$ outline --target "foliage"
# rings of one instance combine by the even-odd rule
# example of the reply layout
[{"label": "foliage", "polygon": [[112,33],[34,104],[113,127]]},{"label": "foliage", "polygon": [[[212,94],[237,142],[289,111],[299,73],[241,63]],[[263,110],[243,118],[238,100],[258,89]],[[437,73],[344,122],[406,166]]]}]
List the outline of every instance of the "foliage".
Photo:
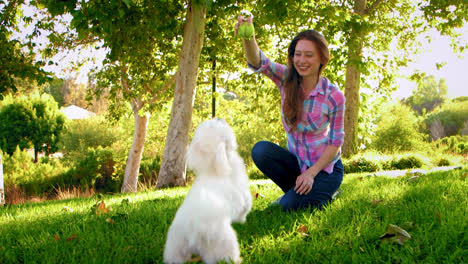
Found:
[{"label": "foliage", "polygon": [[352,173],[373,172],[380,171],[412,169],[415,168],[440,166],[440,159],[431,159],[424,153],[411,152],[403,153],[384,154],[372,151],[367,151],[348,158],[342,158],[345,173]]},{"label": "foliage", "polygon": [[70,49],[79,46],[92,44],[96,50],[106,50],[107,54],[101,70],[94,75],[97,84],[91,92],[97,96],[101,95],[105,89],[109,89],[108,95],[114,105],[111,109],[117,109],[113,113],[117,118],[123,103],[138,99],[145,102],[146,111],[156,106],[154,99],[163,99],[158,96],[167,96],[167,87],[162,88],[174,73],[177,65],[177,55],[175,51],[180,45],[180,38],[183,24],[182,17],[183,8],[179,1],[165,1],[161,2],[149,1],[112,1],[104,5],[97,1],[81,2],[74,0],[66,1],[46,1],[45,6],[53,17],[69,13],[72,17],[70,26],[76,33],[72,31],[65,33],[53,32],[50,38],[55,46],[63,46]]},{"label": "foliage", "polygon": [[399,158],[399,159],[391,161],[391,167],[399,170],[411,168],[421,168],[423,164],[423,161],[419,158],[417,156],[407,155],[409,156]]},{"label": "foliage", "polygon": [[459,134],[464,127],[465,123],[468,119],[468,101],[460,101],[454,102],[447,103],[442,106],[426,116],[425,121],[427,128],[437,120],[440,120],[441,124],[443,125],[446,136],[451,136]]},{"label": "foliage", "polygon": [[66,130],[61,138],[61,142],[62,150],[65,155],[78,156],[86,153],[88,148],[96,148],[100,146],[105,148],[110,146],[117,141],[120,136],[120,131],[106,121],[102,115],[90,118],[78,120],[71,120],[68,122]]},{"label": "foliage", "polygon": [[418,147],[424,139],[423,134],[419,132],[418,120],[416,116],[410,108],[403,105],[397,104],[382,112],[381,115],[377,123],[375,135],[372,141],[371,147],[379,151],[386,152],[392,152],[414,150],[418,148]]},{"label": "foliage", "polygon": [[366,158],[359,155],[357,155],[353,157],[352,158],[343,160],[343,162],[344,172],[348,174],[349,173],[373,172],[375,172],[381,170],[382,165],[377,162],[377,161],[370,159],[366,159]]},{"label": "foliage", "polygon": [[455,136],[451,136],[442,138],[437,140],[432,143],[437,149],[442,151],[444,152],[462,155],[464,155],[468,154],[468,135],[463,136],[457,135]]},{"label": "foliage", "polygon": [[421,9],[423,11],[427,21],[434,27],[438,29],[442,33],[448,35],[454,35],[454,28],[461,28],[467,22],[468,18],[468,5],[465,0],[453,0],[449,1],[441,0],[432,0],[428,3],[420,3]]},{"label": "foliage", "polygon": [[60,177],[55,184],[62,188],[79,187],[83,190],[87,188],[93,188],[97,191],[102,192],[118,192],[122,183],[123,177],[123,161],[116,160],[115,155],[113,150],[109,148],[104,148],[100,147],[94,148],[89,148],[84,156],[80,159],[76,161],[76,165],[69,170]]},{"label": "foliage", "polygon": [[156,158],[152,159],[144,159],[141,161],[140,168],[139,182],[143,185],[146,186],[155,186],[157,182],[158,178],[158,173],[160,169],[161,161],[160,157],[158,155]]},{"label": "foliage", "polygon": [[30,96],[23,96],[15,99],[10,95],[5,98],[0,109],[0,134],[4,140],[0,143],[5,152],[11,155],[18,144],[22,150],[32,144],[34,147],[36,159],[38,152],[44,151],[48,154],[55,153],[58,149],[58,144],[65,120],[65,116],[59,111],[56,103],[52,97],[48,95],[34,94]]},{"label": "foliage", "polygon": [[[31,42],[25,44],[16,39],[12,39],[12,34],[17,28],[18,22],[22,15],[20,8],[24,1],[10,1],[0,0],[0,47],[2,47],[0,50],[0,100],[5,95],[9,93],[15,93],[17,90],[17,79],[23,79],[36,80],[41,84],[50,79],[42,68],[46,63],[42,61],[35,61],[34,52],[33,48],[36,45]],[[28,21],[28,18],[23,18],[27,21]]]},{"label": "foliage", "polygon": [[63,113],[59,111],[56,101],[50,96],[45,94],[41,95],[36,94],[31,96],[32,106],[35,114],[35,118],[33,126],[33,131],[31,131],[31,141],[34,147],[36,153],[44,151],[48,155],[54,153],[58,150],[58,144],[64,125],[66,117]]},{"label": "foliage", "polygon": [[417,88],[413,90],[412,95],[405,100],[405,104],[409,105],[413,110],[417,111],[420,115],[427,112],[431,112],[435,108],[446,100],[447,90],[448,89],[446,83],[444,79],[440,79],[438,84],[434,76],[427,76],[418,81],[418,85]]},{"label": "foliage", "polygon": [[67,168],[59,161],[54,159],[42,158],[40,162],[35,163],[31,155],[27,151],[17,148],[13,154],[4,156],[4,165],[5,185],[6,187],[15,186],[23,191],[28,196],[43,196],[47,197],[53,190],[53,182],[65,172]]},{"label": "foliage", "polygon": [[12,155],[16,148],[24,149],[29,147],[31,138],[30,133],[33,129],[34,113],[30,102],[15,100],[11,96],[7,96],[3,101],[0,110],[0,146],[2,150],[10,155]]}]

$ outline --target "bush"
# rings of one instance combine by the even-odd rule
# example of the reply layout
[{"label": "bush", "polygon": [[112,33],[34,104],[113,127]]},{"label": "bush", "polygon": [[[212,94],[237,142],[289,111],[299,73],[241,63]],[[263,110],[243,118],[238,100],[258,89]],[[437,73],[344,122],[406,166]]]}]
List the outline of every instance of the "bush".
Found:
[{"label": "bush", "polygon": [[20,189],[27,196],[49,194],[52,189],[53,184],[67,169],[61,162],[50,158],[44,158],[40,160],[42,161],[35,164],[32,157],[26,150],[22,151],[18,148],[11,156],[3,154],[4,156],[4,168],[5,186],[15,186],[16,189]]},{"label": "bush", "polygon": [[391,168],[393,169],[404,170],[402,169],[420,168],[422,167],[424,163],[423,163],[422,159],[416,156],[412,155],[408,155],[400,158],[394,159],[391,162]]},{"label": "bush", "polygon": [[349,173],[371,172],[379,171],[381,169],[381,165],[376,161],[375,160],[371,160],[361,156],[352,157],[354,158],[343,160],[344,173]]},{"label": "bush", "polygon": [[407,106],[401,105],[395,105],[388,111],[384,111],[377,124],[377,129],[373,138],[372,141],[371,147],[379,151],[392,153],[402,151],[408,151],[420,149],[421,144],[424,140],[423,134],[419,132],[418,121],[412,109]]},{"label": "bush", "polygon": [[445,158],[442,158],[440,159],[436,162],[437,167],[438,166],[450,166],[451,164],[449,160]]},{"label": "bush", "polygon": [[159,156],[155,157],[157,158],[151,159],[144,159],[141,161],[140,168],[139,182],[147,186],[153,186],[157,184],[159,169],[160,171],[161,160]]},{"label": "bush", "polygon": [[123,169],[121,165],[125,163],[120,163],[115,159],[113,149],[98,147],[95,149],[90,148],[82,159],[78,162],[76,166],[65,173],[62,176],[56,183],[57,187],[66,188],[79,187],[83,190],[88,188],[92,188],[101,192],[119,192],[123,179]]},{"label": "bush", "polygon": [[67,125],[66,132],[63,134],[61,142],[64,154],[71,155],[76,155],[85,154],[89,148],[94,148],[101,147],[105,148],[110,146],[117,141],[119,130],[111,127],[103,117],[95,117],[91,118],[78,120],[71,120]]},{"label": "bush", "polygon": [[439,139],[433,142],[433,146],[434,146],[438,149],[443,151],[444,152],[461,155],[465,155],[468,154],[468,136],[463,136],[455,135],[457,136],[444,137],[446,138]]}]

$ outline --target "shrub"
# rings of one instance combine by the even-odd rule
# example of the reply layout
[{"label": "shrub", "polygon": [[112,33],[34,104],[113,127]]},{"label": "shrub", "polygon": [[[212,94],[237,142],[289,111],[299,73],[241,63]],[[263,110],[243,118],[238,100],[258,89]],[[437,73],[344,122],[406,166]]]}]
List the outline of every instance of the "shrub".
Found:
[{"label": "shrub", "polygon": [[27,196],[36,195],[47,195],[51,191],[53,183],[67,168],[59,161],[49,158],[44,158],[40,160],[42,162],[34,163],[32,156],[26,151],[22,151],[18,148],[11,156],[7,155],[4,156],[4,164],[5,186],[15,186],[14,189],[21,189],[21,192]]},{"label": "shrub", "polygon": [[155,157],[157,158],[151,159],[144,159],[141,161],[140,168],[139,182],[147,186],[152,186],[156,184],[157,183],[159,170],[160,170],[161,160],[159,156]]},{"label": "shrub", "polygon": [[442,158],[440,159],[436,162],[437,167],[438,166],[447,166],[451,165],[450,161],[449,160],[445,158]]},{"label": "shrub", "polygon": [[423,164],[423,163],[422,159],[414,155],[408,155],[392,160],[391,162],[391,166],[393,169],[397,169],[402,170],[402,169],[421,168]]},{"label": "shrub", "polygon": [[393,152],[416,150],[420,148],[421,144],[424,140],[424,137],[422,133],[418,132],[418,121],[413,111],[408,106],[400,105],[395,105],[388,111],[384,111],[377,124],[377,127],[374,138],[373,136],[371,147],[382,152],[388,152],[395,153]]},{"label": "shrub", "polygon": [[78,162],[76,166],[65,173],[62,176],[56,183],[57,187],[66,188],[79,187],[83,190],[87,188],[93,188],[97,191],[104,192],[119,192],[123,179],[123,171],[122,164],[117,161],[114,156],[114,151],[108,148],[98,147],[95,149],[90,148],[82,159]]},{"label": "shrub", "polygon": [[350,159],[344,159],[343,162],[344,172],[347,173],[372,172],[379,171],[381,168],[381,166],[377,161],[369,159],[366,158],[358,155]]},{"label": "shrub", "polygon": [[441,139],[439,139],[433,142],[433,146],[434,146],[438,149],[442,150],[444,152],[456,154],[460,155],[464,155],[468,154],[468,137],[467,135],[463,136],[456,135],[456,136],[445,137]]},{"label": "shrub", "polygon": [[113,128],[100,116],[91,118],[78,120],[71,120],[67,125],[66,132],[63,134],[61,142],[64,154],[73,155],[78,155],[86,153],[89,148],[94,148],[101,147],[105,148],[110,146],[117,141],[119,130]]}]

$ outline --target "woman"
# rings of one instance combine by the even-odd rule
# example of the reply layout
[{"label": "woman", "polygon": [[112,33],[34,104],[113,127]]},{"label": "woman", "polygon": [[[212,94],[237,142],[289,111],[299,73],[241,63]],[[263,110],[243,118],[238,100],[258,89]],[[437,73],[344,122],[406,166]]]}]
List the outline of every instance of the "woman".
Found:
[{"label": "woman", "polygon": [[[252,149],[252,158],[257,167],[283,190],[285,194],[277,200],[285,211],[303,208],[321,208],[331,200],[332,196],[338,189],[342,182],[343,176],[343,167],[340,156],[340,148],[344,140],[344,120],[345,98],[342,92],[326,78],[321,75],[329,60],[328,43],[322,35],[313,30],[308,30],[299,33],[292,41],[288,49],[288,66],[272,62],[259,49],[254,36],[248,39],[243,39],[243,45],[249,67],[255,71],[264,74],[274,82],[279,89],[281,97],[281,113],[283,126],[287,135],[287,150],[273,143],[265,141],[258,142]],[[246,22],[240,15],[236,27],[236,34],[239,26],[243,23],[251,23],[251,18]]]}]

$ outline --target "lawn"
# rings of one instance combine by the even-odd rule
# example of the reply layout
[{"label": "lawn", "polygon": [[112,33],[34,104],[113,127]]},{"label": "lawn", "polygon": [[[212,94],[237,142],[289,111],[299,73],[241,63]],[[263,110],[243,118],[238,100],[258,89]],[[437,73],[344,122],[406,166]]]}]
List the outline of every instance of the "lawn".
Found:
[{"label": "lawn", "polygon": [[[251,181],[251,190],[254,196],[254,204],[245,224],[234,224],[238,238],[244,263],[468,263],[468,166],[458,170],[431,173],[414,178],[410,175],[395,178],[369,176],[365,174],[346,174],[341,190],[341,195],[322,211],[303,210],[284,214],[279,207],[268,206],[281,192],[269,181],[261,180]],[[163,190],[152,190],[133,194],[97,195],[87,198],[10,205],[0,209],[0,263],[162,263],[162,255],[168,227],[189,188],[188,187]],[[386,233],[389,223],[398,226],[407,231],[411,238],[398,244],[390,233],[386,239],[380,238]]]}]

